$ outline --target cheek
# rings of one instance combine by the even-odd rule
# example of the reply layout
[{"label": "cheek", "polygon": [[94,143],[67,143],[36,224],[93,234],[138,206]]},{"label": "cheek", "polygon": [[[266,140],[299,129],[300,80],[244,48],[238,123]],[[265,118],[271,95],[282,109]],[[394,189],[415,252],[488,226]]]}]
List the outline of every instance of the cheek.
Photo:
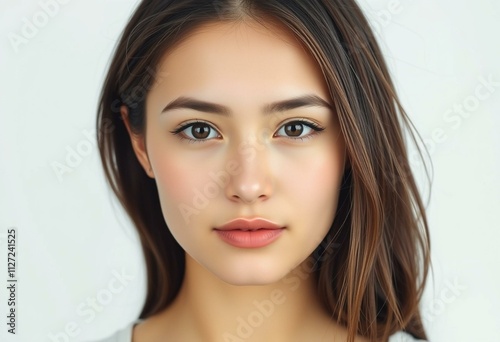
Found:
[{"label": "cheek", "polygon": [[193,207],[193,201],[195,197],[195,189],[199,188],[199,184],[200,177],[198,169],[186,162],[170,148],[168,154],[159,152],[150,154],[152,166],[155,174],[155,178],[163,214],[167,224],[172,229],[181,229],[187,224],[181,213],[182,206],[186,206]]},{"label": "cheek", "polygon": [[308,208],[316,212],[327,208],[331,211],[331,206],[335,203],[338,196],[342,173],[344,168],[343,161],[343,156],[330,148],[317,148],[298,158],[294,158],[286,167],[287,172],[282,174],[284,177],[281,186],[288,195],[288,197],[294,199],[296,208]]},{"label": "cheek", "polygon": [[[208,208],[214,200],[213,193],[216,192],[219,196],[222,190],[218,187],[214,188],[214,183],[210,177],[210,170],[219,170],[217,163],[211,164],[206,162],[204,156],[196,155],[189,155],[184,152],[176,153],[175,149],[169,148],[167,153],[158,153],[154,156],[152,152],[151,157],[163,215],[167,224],[175,235],[181,235],[186,234],[207,219]],[[205,161],[201,164],[200,165],[200,160]]]},{"label": "cheek", "polygon": [[324,238],[328,232],[334,220],[344,166],[343,154],[338,149],[332,149],[330,145],[323,148],[316,148],[308,153],[296,158],[287,168],[285,175],[280,184],[280,188],[283,189],[284,200],[291,213],[292,223],[297,229],[293,231],[302,243],[306,254],[313,251]]},{"label": "cheek", "polygon": [[156,161],[155,170],[155,177],[161,199],[167,201],[173,204],[176,203],[187,203],[191,192],[193,177],[191,174],[192,169],[180,167],[178,161],[177,163],[172,160],[164,160]]}]

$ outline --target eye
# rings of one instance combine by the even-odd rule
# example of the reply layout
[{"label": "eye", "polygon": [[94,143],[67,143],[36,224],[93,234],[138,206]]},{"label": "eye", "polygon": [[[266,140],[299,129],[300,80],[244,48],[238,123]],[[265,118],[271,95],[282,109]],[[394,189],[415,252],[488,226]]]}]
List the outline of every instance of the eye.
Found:
[{"label": "eye", "polygon": [[207,123],[199,121],[194,122],[185,124],[171,131],[172,134],[177,135],[182,139],[187,139],[191,142],[200,142],[209,140],[220,137],[220,135],[216,129],[212,126]]},{"label": "eye", "polygon": [[321,131],[325,130],[317,124],[309,121],[303,120],[295,120],[286,123],[277,131],[276,135],[281,136],[279,135],[289,138],[294,139],[298,139],[302,140],[305,138],[309,138]]}]

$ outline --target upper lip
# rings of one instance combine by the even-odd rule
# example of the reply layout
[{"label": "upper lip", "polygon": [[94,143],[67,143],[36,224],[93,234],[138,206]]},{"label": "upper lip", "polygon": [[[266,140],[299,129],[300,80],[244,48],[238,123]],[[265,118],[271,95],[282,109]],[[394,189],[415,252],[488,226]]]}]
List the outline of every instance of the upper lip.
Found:
[{"label": "upper lip", "polygon": [[233,220],[232,220],[219,227],[216,227],[215,230],[247,230],[270,229],[280,229],[285,228],[271,221],[264,219],[260,218],[250,219],[238,218]]}]

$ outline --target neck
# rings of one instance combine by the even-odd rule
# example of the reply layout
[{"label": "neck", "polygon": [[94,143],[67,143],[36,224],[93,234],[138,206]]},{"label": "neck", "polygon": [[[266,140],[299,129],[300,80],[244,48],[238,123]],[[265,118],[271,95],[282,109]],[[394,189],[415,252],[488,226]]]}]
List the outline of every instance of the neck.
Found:
[{"label": "neck", "polygon": [[304,271],[305,267],[299,266],[286,277],[277,283],[255,286],[236,286],[223,282],[186,254],[186,270],[182,288],[175,301],[167,311],[168,319],[179,331],[178,337],[186,338],[185,333],[192,334],[187,340],[212,341],[288,341],[297,340],[297,335],[311,336],[311,329],[317,334],[323,334],[316,329],[325,329],[332,324],[327,314],[321,306],[317,297],[315,277],[311,272]]}]

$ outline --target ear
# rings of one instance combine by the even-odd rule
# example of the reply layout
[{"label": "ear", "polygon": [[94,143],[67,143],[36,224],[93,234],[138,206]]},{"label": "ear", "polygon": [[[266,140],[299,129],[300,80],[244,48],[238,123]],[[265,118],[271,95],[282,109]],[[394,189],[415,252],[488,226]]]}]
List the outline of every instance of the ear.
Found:
[{"label": "ear", "polygon": [[145,140],[143,136],[136,134],[130,130],[130,126],[128,114],[128,109],[126,106],[122,105],[120,109],[121,116],[124,123],[128,132],[134,152],[139,162],[142,166],[147,174],[150,178],[154,178],[154,174],[152,170],[146,148]]}]

